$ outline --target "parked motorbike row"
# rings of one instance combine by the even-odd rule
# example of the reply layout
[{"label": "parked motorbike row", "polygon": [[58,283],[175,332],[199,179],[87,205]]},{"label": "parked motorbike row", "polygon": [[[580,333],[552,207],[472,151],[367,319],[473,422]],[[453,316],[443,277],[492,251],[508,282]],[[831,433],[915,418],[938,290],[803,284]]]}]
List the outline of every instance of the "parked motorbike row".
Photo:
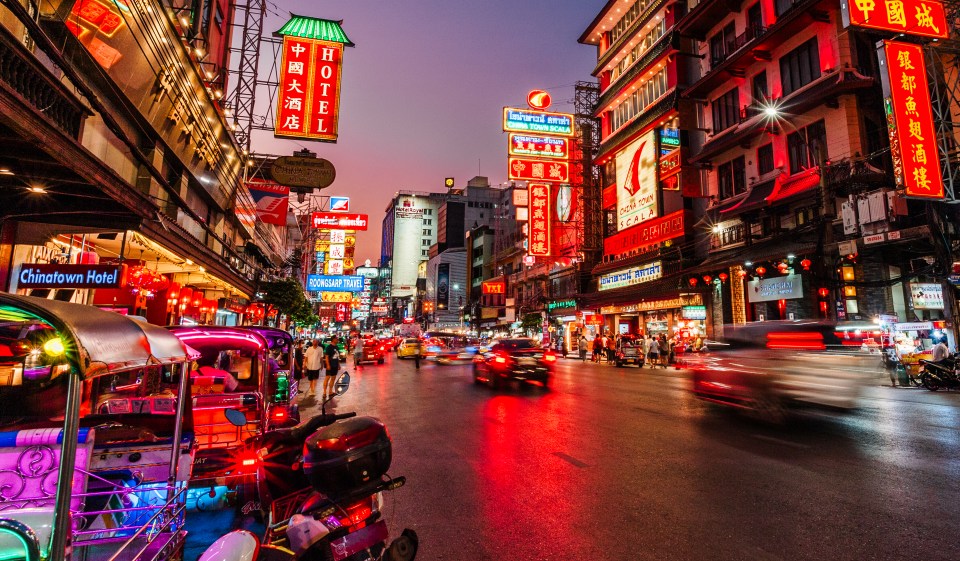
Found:
[{"label": "parked motorbike row", "polygon": [[[404,478],[388,478],[392,447],[384,425],[375,418],[325,412],[299,425],[296,382],[290,374],[292,341],[286,332],[269,328],[183,327],[165,329],[93,307],[0,293],[0,557],[27,561],[81,559],[86,561],[182,559],[187,531],[187,510],[198,503],[197,496],[226,489],[239,498],[238,509],[263,517],[267,524],[263,537],[244,531],[231,532],[214,543],[203,556],[204,561],[274,560],[407,561],[416,558],[417,535],[409,529],[387,546],[387,527],[381,516],[383,493],[403,486]],[[348,373],[338,379],[336,393],[341,396],[350,385]]]},{"label": "parked motorbike row", "polygon": [[920,384],[927,389],[931,391],[937,391],[941,389],[955,389],[960,388],[960,354],[954,354],[954,355],[938,362],[923,360],[919,360],[923,367],[919,375]]}]

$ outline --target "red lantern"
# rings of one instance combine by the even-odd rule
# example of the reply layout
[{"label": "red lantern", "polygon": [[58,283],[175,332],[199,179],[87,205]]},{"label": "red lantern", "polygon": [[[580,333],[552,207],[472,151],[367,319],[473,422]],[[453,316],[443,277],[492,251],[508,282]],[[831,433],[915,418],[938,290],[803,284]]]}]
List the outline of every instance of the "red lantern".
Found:
[{"label": "red lantern", "polygon": [[804,271],[805,270],[809,270],[812,263],[810,260],[805,258],[801,261],[801,265]]},{"label": "red lantern", "polygon": [[822,298],[826,299],[829,295],[829,289],[825,288],[822,288],[818,289],[818,295]]},{"label": "red lantern", "polygon": [[704,282],[707,284],[709,284],[712,280],[712,276],[708,275],[704,275],[703,278]]},{"label": "red lantern", "polygon": [[766,268],[762,266],[758,266],[755,270],[756,274],[761,277],[766,274],[767,270]]},{"label": "red lantern", "polygon": [[181,311],[186,310],[193,296],[193,288],[185,287],[180,290],[179,297],[179,303]]},{"label": "red lantern", "polygon": [[721,283],[725,283],[728,278],[728,276],[726,273],[722,272],[718,274],[718,278],[720,279]]},{"label": "red lantern", "polygon": [[742,278],[746,277],[748,273],[747,272],[747,271],[743,269],[739,269],[738,271],[738,275]]},{"label": "red lantern", "polygon": [[697,285],[698,281],[698,279],[694,277],[690,277],[688,281],[691,287],[695,287]]},{"label": "red lantern", "polygon": [[777,264],[777,267],[780,272],[785,274],[787,271],[789,267],[786,263],[780,262],[782,263]]},{"label": "red lantern", "polygon": [[202,305],[204,301],[204,296],[203,292],[198,290],[194,292],[193,299],[191,305],[194,309],[195,308],[199,309]]},{"label": "red lantern", "polygon": [[178,302],[180,291],[180,285],[172,281],[167,291],[168,304],[172,305],[176,305]]}]

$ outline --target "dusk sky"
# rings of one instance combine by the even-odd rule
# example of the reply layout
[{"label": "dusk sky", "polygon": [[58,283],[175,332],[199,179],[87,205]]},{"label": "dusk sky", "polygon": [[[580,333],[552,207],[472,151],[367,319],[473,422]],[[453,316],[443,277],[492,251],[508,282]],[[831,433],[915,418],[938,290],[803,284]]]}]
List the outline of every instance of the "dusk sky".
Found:
[{"label": "dusk sky", "polygon": [[[380,249],[380,227],[387,203],[397,190],[443,191],[443,178],[455,177],[458,188],[475,175],[488,176],[492,185],[506,181],[506,135],[500,130],[503,106],[525,106],[526,94],[530,89],[546,89],[554,99],[552,110],[571,111],[576,80],[588,80],[597,56],[593,47],[577,43],[578,38],[604,4],[604,0],[402,0],[398,1],[334,0],[307,3],[290,0],[273,0],[268,6],[270,13],[264,31],[271,34],[285,23],[288,13],[343,21],[344,30],[357,47],[345,49],[338,144],[277,140],[266,132],[254,133],[253,151],[281,155],[306,147],[332,162],[338,171],[335,183],[322,194],[351,196],[351,211],[370,214],[371,229],[359,236],[357,262],[378,260]],[[270,70],[270,51],[264,48],[260,73]],[[266,98],[266,90],[262,88],[257,97]]]}]

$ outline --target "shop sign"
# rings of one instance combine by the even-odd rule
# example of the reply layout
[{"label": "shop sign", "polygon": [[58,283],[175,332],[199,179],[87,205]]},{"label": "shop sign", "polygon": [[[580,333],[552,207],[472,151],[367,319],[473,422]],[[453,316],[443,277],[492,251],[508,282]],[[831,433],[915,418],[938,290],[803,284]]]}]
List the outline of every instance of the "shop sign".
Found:
[{"label": "shop sign", "polygon": [[344,275],[344,261],[342,260],[331,259],[326,262],[325,267],[325,273],[328,275]]},{"label": "shop sign", "polygon": [[357,230],[366,231],[368,224],[368,215],[364,214],[353,214],[334,212],[314,212],[311,217],[313,228],[324,229]]},{"label": "shop sign", "polygon": [[356,268],[356,274],[365,278],[377,278],[379,274],[379,269],[375,267],[364,266]]},{"label": "shop sign", "polygon": [[919,309],[944,310],[944,302],[942,289],[942,285],[938,283],[909,283],[912,301],[914,309]]},{"label": "shop sign", "polygon": [[609,255],[625,253],[634,249],[658,243],[684,235],[684,211],[680,210],[660,218],[652,220],[608,237],[604,241],[604,254]]},{"label": "shop sign", "polygon": [[586,325],[603,325],[603,319],[601,315],[591,315],[586,317],[585,322]]},{"label": "shop sign", "polygon": [[576,300],[568,299],[569,300],[552,301],[547,304],[547,308],[549,312],[556,310],[565,309],[576,308],[577,304]]},{"label": "shop sign", "polygon": [[658,161],[656,147],[655,131],[651,131],[632,142],[628,147],[617,154],[615,159],[617,194],[617,230],[621,231],[651,219],[655,219],[658,215],[657,188],[657,171]]},{"label": "shop sign", "polygon": [[518,222],[527,222],[529,219],[529,209],[526,207],[515,207],[515,220]]},{"label": "shop sign", "polygon": [[238,298],[232,297],[228,298],[220,299],[219,309],[241,314],[246,312],[247,306],[246,300],[242,300]]},{"label": "shop sign", "polygon": [[943,4],[935,0],[846,0],[841,6],[844,25],[860,27],[918,36],[947,39],[948,35],[948,25]]},{"label": "shop sign", "polygon": [[495,294],[505,294],[505,287],[506,283],[501,280],[490,280],[482,282],[482,295]]},{"label": "shop sign", "polygon": [[341,244],[331,244],[329,247],[329,254],[331,259],[344,259],[346,250],[345,245]]},{"label": "shop sign", "polygon": [[17,287],[26,289],[45,288],[120,288],[126,284],[126,266],[122,265],[57,264],[23,264],[17,276]]},{"label": "shop sign", "polygon": [[628,305],[617,305],[601,307],[600,313],[605,315],[662,310],[681,308],[687,306],[703,305],[703,301],[700,294],[690,294],[679,296],[675,298],[644,301]]},{"label": "shop sign", "polygon": [[330,212],[349,212],[350,208],[350,197],[334,196],[330,196]]},{"label": "shop sign", "polygon": [[338,303],[335,307],[335,321],[340,322],[346,321],[347,317],[351,310],[350,305],[346,303]]},{"label": "shop sign", "polygon": [[325,291],[320,293],[320,301],[328,303],[348,303],[352,301],[352,292],[339,292]]},{"label": "shop sign", "polygon": [[683,319],[698,320],[706,320],[707,316],[706,306],[683,306],[681,309],[681,316]]},{"label": "shop sign", "polygon": [[671,176],[678,174],[681,169],[681,151],[677,149],[671,151],[660,158],[659,167],[660,179],[662,181]]},{"label": "shop sign", "polygon": [[615,272],[600,276],[599,281],[599,290],[601,291],[635,285],[662,278],[662,262],[658,261],[652,263]]},{"label": "shop sign", "polygon": [[850,240],[852,241],[840,242],[838,245],[839,255],[856,255],[858,251],[856,240]]},{"label": "shop sign", "polygon": [[247,181],[248,190],[256,205],[256,215],[262,222],[279,226],[286,226],[289,196],[289,186],[281,185],[274,182],[255,179]]},{"label": "shop sign", "polygon": [[543,90],[531,90],[527,96],[527,103],[530,108],[538,110],[544,110],[548,109],[551,103],[552,99],[549,93]]},{"label": "shop sign", "polygon": [[529,110],[505,107],[503,113],[503,132],[534,133],[570,137],[574,135],[574,119],[572,114],[556,113],[543,111]]},{"label": "shop sign", "polygon": [[346,244],[347,239],[346,232],[342,230],[330,230],[330,243],[337,244]]},{"label": "shop sign", "polygon": [[930,199],[943,199],[945,195],[941,172],[936,133],[934,126],[932,109],[922,46],[894,41],[884,41],[880,58],[881,66],[886,65],[886,70],[881,73],[884,98],[884,109],[887,117],[896,185],[903,188],[906,196]]},{"label": "shop sign", "polygon": [[384,305],[372,305],[370,309],[371,313],[387,313],[388,311],[388,306]]},{"label": "shop sign", "polygon": [[869,245],[879,243],[885,241],[885,235],[882,233],[878,234],[863,237],[863,241],[865,245]]},{"label": "shop sign", "polygon": [[512,133],[507,136],[509,140],[508,155],[513,156],[519,156],[540,158],[569,159],[570,139],[559,137],[537,136]]},{"label": "shop sign", "polygon": [[550,192],[549,185],[543,184],[530,184],[529,188],[530,196],[530,220],[528,224],[528,255],[536,257],[542,257],[549,256],[551,252],[550,241]]},{"label": "shop sign", "polygon": [[675,148],[679,148],[681,145],[680,129],[672,128],[664,128],[660,130],[660,141],[661,149],[668,150]]},{"label": "shop sign", "polygon": [[515,207],[528,207],[528,191],[525,189],[514,189],[512,195],[512,202]]},{"label": "shop sign", "polygon": [[321,141],[336,142],[338,133],[338,120],[343,47],[343,43],[325,41],[283,34],[283,40],[274,135],[278,137],[298,138]]},{"label": "shop sign", "polygon": [[572,186],[568,184],[562,184],[557,187],[556,192],[556,218],[558,222],[564,223],[569,221],[572,213],[573,195]]},{"label": "shop sign", "polygon": [[362,292],[364,289],[364,278],[360,276],[340,276],[318,275],[308,275],[306,290],[317,292],[326,291],[349,292]]},{"label": "shop sign", "polygon": [[803,298],[802,276],[798,275],[792,274],[786,276],[763,279],[755,279],[748,282],[748,300],[753,303],[792,299],[798,299]]},{"label": "shop sign", "polygon": [[542,181],[565,182],[569,182],[569,164],[565,161],[555,161],[539,160],[527,158],[511,158],[508,158],[508,165],[509,179],[525,181]]},{"label": "shop sign", "polygon": [[893,326],[893,330],[901,332],[914,331],[930,331],[934,329],[934,326],[932,322],[908,322],[904,323],[898,323]]}]

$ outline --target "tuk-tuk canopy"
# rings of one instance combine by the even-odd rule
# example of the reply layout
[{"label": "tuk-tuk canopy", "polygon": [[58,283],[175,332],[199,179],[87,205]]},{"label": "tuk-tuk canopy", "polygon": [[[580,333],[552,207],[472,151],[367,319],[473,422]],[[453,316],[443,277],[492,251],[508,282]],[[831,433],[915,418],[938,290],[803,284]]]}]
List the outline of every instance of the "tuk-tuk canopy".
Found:
[{"label": "tuk-tuk canopy", "polygon": [[247,326],[244,329],[257,333],[263,337],[271,350],[287,345],[291,345],[293,341],[292,336],[286,331],[276,328],[261,326]]},{"label": "tuk-tuk canopy", "polygon": [[34,297],[0,293],[0,322],[8,323],[17,322],[42,321],[57,331],[66,350],[66,355],[81,376],[88,377],[152,365],[178,363],[194,357],[197,353],[187,347],[165,329],[132,319],[114,312],[103,311],[95,307]]},{"label": "tuk-tuk canopy", "polygon": [[268,347],[267,341],[259,334],[246,328],[223,326],[176,326],[166,328],[186,345],[198,350],[206,356],[210,351],[218,351],[225,348],[251,351],[255,352]]}]

